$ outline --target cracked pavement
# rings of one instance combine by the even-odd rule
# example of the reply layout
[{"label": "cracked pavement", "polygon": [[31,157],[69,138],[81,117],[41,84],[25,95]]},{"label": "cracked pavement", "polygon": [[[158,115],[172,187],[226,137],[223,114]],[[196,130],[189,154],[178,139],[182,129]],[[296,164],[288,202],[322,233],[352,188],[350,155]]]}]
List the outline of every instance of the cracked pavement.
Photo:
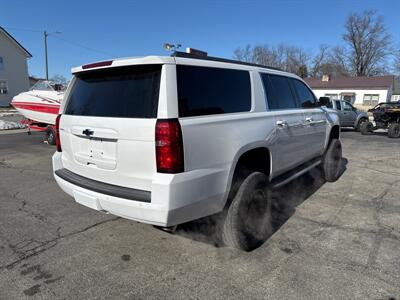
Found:
[{"label": "cracked pavement", "polygon": [[174,298],[195,299],[202,298],[257,299],[261,298],[312,299],[317,298],[400,299],[400,140],[389,139],[385,135],[363,136],[350,130],[342,133],[343,152],[347,162],[345,172],[336,183],[323,183],[318,176],[318,170],[314,170],[275,193],[275,233],[264,245],[248,254],[214,246],[212,221],[208,218],[180,226],[176,234],[172,235],[146,225],[97,212],[77,204],[57,187],[53,179],[50,160],[54,148],[41,142],[43,135],[9,134],[0,137],[0,299],[75,299],[98,298],[138,299],[147,298],[157,299]]}]

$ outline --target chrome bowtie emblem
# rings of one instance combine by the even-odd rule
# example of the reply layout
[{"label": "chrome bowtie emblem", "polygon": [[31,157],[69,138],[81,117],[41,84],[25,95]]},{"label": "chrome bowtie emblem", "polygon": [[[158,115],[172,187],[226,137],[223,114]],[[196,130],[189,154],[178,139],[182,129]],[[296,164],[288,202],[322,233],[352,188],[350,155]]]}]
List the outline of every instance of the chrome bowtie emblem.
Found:
[{"label": "chrome bowtie emblem", "polygon": [[83,134],[87,136],[90,136],[94,134],[94,131],[93,131],[89,129],[86,129],[82,131],[82,135]]}]

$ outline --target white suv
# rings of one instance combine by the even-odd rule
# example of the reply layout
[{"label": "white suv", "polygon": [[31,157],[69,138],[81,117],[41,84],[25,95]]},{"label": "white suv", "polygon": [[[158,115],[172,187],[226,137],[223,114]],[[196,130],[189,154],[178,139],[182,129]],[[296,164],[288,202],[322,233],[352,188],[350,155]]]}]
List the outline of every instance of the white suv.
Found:
[{"label": "white suv", "polygon": [[223,211],[222,239],[225,245],[246,250],[254,249],[267,238],[271,231],[270,218],[271,202],[269,191],[286,183],[320,164],[327,181],[337,180],[340,171],[341,149],[339,138],[339,121],[336,113],[322,106],[306,84],[297,76],[267,67],[211,57],[176,52],[170,57],[153,56],[113,60],[81,66],[72,70],[74,76],[65,96],[57,122],[57,151],[52,158],[55,178],[60,187],[82,205],[133,220],[165,227],[172,226]]}]

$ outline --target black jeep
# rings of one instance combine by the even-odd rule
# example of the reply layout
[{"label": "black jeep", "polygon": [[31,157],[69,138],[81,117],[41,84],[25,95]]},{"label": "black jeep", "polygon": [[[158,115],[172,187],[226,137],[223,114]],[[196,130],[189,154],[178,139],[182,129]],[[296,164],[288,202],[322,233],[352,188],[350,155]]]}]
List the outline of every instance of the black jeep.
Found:
[{"label": "black jeep", "polygon": [[361,124],[360,132],[364,135],[372,134],[374,130],[379,129],[388,129],[388,137],[393,138],[400,138],[400,102],[386,102],[384,103],[380,103],[373,108],[367,111],[373,114],[375,125],[371,122],[365,122]]}]

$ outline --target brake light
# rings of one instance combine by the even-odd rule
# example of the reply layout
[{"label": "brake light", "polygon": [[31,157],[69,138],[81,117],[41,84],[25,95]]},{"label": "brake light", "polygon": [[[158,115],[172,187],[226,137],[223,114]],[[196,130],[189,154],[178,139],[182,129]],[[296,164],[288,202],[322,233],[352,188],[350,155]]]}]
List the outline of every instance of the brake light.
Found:
[{"label": "brake light", "polygon": [[61,116],[63,115],[59,114],[56,118],[55,132],[56,138],[56,148],[57,152],[62,152],[61,144],[60,139],[59,129]]},{"label": "brake light", "polygon": [[111,65],[113,61],[111,60],[109,61],[105,61],[99,62],[88,64],[82,66],[82,69],[87,69],[99,67],[107,66]]},{"label": "brake light", "polygon": [[178,119],[167,119],[163,120],[157,120],[156,127],[155,137],[156,147],[156,151],[157,171],[161,173],[179,173],[184,171],[184,166],[183,143],[181,127]]}]

